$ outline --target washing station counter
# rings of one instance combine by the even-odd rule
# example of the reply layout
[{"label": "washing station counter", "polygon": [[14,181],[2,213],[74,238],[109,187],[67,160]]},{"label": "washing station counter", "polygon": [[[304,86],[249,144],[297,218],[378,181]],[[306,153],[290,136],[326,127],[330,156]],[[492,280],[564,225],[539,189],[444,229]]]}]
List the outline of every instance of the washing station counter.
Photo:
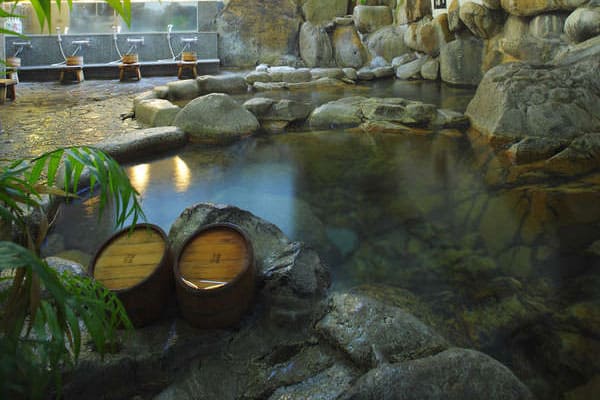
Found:
[{"label": "washing station counter", "polygon": [[196,55],[198,73],[215,73],[219,66],[217,36],[214,20],[223,3],[219,1],[192,1],[184,0],[164,3],[141,1],[132,2],[130,26],[125,26],[116,14],[102,2],[74,1],[71,10],[53,10],[53,19],[50,32],[47,26],[40,30],[31,7],[26,4],[20,5],[19,14],[24,15],[22,31],[27,37],[7,36],[3,38],[6,58],[18,57],[19,79],[36,81],[57,80],[64,65],[73,65],[69,57],[74,56],[83,57],[83,68],[86,78],[119,78],[119,66],[124,56],[136,55],[144,76],[177,76],[177,63],[182,60],[182,54],[191,53]]}]

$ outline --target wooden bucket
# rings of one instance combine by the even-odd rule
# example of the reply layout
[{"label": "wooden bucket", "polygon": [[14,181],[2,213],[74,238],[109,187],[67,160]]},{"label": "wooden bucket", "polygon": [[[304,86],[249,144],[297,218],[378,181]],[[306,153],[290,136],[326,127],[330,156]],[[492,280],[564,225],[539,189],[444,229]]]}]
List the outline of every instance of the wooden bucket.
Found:
[{"label": "wooden bucket", "polygon": [[104,243],[94,257],[90,267],[90,273],[95,279],[117,295],[123,304],[134,326],[143,326],[159,318],[172,290],[172,275],[171,271],[172,259],[165,234],[160,227],[150,224],[138,224],[132,229],[128,228],[114,234]]},{"label": "wooden bucket", "polygon": [[196,52],[183,52],[182,55],[182,61],[190,62],[194,62],[197,61],[197,56]]},{"label": "wooden bucket", "polygon": [[133,54],[126,54],[122,56],[122,63],[127,64],[133,64],[138,63],[139,57],[137,56],[139,55],[135,53]]},{"label": "wooden bucket", "polygon": [[17,57],[7,57],[6,59],[6,63],[8,67],[20,67],[21,65],[21,58]]},{"label": "wooden bucket", "polygon": [[66,65],[71,66],[76,66],[83,65],[83,56],[67,56],[66,61]]},{"label": "wooden bucket", "polygon": [[254,297],[256,273],[252,245],[243,231],[233,224],[220,223],[203,227],[186,240],[176,259],[174,269],[176,293],[180,310],[184,318],[192,325],[199,328],[225,328],[235,325],[249,308]]}]

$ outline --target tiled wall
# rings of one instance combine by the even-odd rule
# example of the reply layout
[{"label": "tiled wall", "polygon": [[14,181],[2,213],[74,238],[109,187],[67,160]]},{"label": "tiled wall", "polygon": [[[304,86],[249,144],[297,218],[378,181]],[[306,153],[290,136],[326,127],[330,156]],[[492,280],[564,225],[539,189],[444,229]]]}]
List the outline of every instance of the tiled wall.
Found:
[{"label": "tiled wall", "polygon": [[[83,46],[77,55],[83,55],[85,64],[108,63],[119,59],[115,46],[113,35],[62,35],[62,44],[65,55],[69,56],[76,50],[77,46],[72,44],[73,41],[82,40],[90,40],[90,46]],[[144,38],[143,44],[137,46],[136,52],[138,53],[140,61],[154,61],[171,58],[166,33],[148,33],[144,34],[118,34],[117,43],[122,55],[131,49],[131,44],[127,43],[127,38]],[[49,36],[45,35],[30,36],[31,48],[26,48],[19,54],[22,66],[52,65],[63,61],[56,35]],[[189,33],[171,33],[171,42],[176,56],[184,46],[180,38],[197,38],[197,42],[191,44],[191,50],[197,52],[199,59],[218,59],[217,44],[217,32],[191,32]],[[24,39],[12,36],[6,36],[6,57],[14,54],[17,48],[13,42],[23,42]]]}]

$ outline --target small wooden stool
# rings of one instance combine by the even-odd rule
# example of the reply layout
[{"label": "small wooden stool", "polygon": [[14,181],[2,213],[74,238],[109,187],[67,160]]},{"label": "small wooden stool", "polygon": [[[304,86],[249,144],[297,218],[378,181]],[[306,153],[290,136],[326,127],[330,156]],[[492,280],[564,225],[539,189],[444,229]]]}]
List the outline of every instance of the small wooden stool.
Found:
[{"label": "small wooden stool", "polygon": [[12,79],[0,79],[0,104],[4,104],[4,103],[8,97],[14,101],[16,98],[16,87],[17,81]]},{"label": "small wooden stool", "polygon": [[9,79],[15,80],[18,84],[19,81],[17,68],[9,66],[6,69],[6,78]]},{"label": "small wooden stool", "polygon": [[190,70],[193,77],[194,78],[196,78],[198,74],[197,73],[197,62],[195,61],[179,61],[178,64],[178,73],[177,75],[178,79],[183,79],[184,74],[184,70]]},{"label": "small wooden stool", "polygon": [[84,81],[84,74],[82,65],[68,65],[61,68],[59,80],[64,83],[67,79],[67,78],[71,78],[70,81],[79,83]]},{"label": "small wooden stool", "polygon": [[119,72],[119,80],[122,81],[128,78],[136,78],[138,81],[142,79],[140,68],[140,63],[136,63],[126,64],[123,63],[119,65],[120,74]]}]

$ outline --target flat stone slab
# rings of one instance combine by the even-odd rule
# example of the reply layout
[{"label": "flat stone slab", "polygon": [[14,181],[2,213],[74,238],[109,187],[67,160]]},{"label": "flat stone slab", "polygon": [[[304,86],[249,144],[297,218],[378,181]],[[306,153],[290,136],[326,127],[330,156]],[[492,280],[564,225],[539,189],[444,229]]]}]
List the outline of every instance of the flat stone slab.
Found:
[{"label": "flat stone slab", "polygon": [[187,143],[187,135],[180,129],[176,127],[170,126],[168,127],[158,127],[145,129],[128,133],[99,143],[96,147],[104,151],[120,162],[127,162],[153,154],[165,153],[179,148],[183,146]]}]

